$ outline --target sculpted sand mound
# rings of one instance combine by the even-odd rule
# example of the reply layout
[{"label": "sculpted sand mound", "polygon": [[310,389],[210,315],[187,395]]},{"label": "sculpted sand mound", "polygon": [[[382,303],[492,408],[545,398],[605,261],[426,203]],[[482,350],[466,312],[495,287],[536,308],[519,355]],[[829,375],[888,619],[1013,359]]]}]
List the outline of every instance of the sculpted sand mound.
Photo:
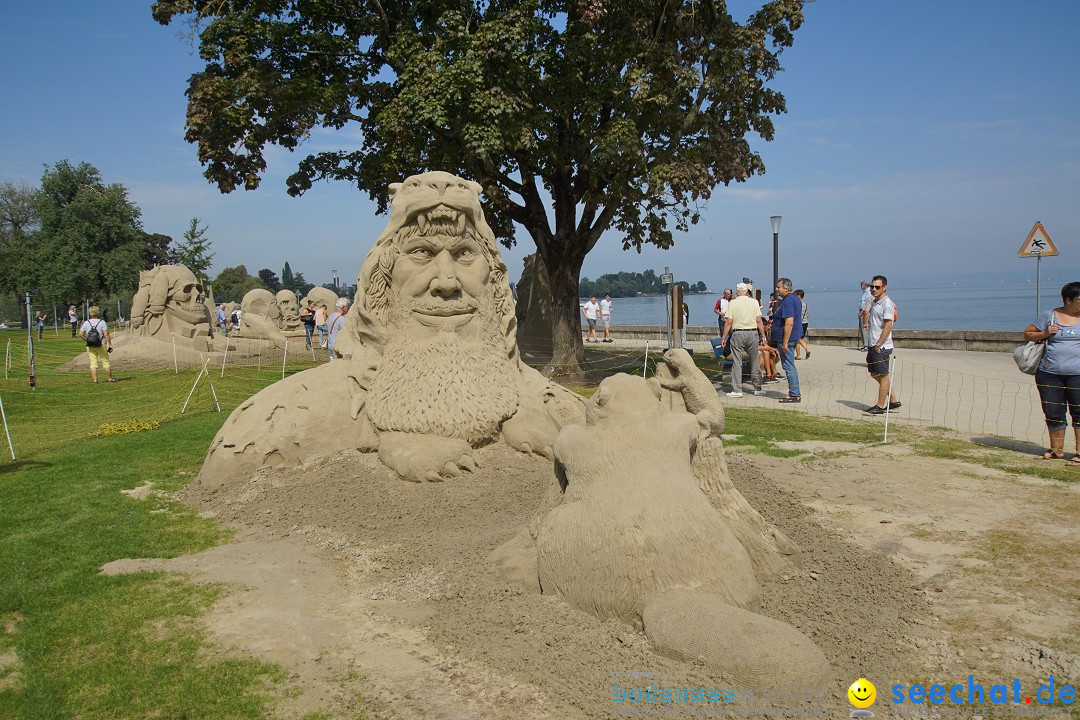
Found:
[{"label": "sculpted sand mound", "polygon": [[[559,598],[525,590],[494,573],[484,559],[532,519],[554,483],[550,461],[495,444],[476,453],[481,465],[466,481],[406,485],[374,455],[339,450],[299,467],[267,467],[237,482],[215,488],[192,484],[185,499],[224,521],[246,527],[245,539],[297,541],[325,554],[348,599],[338,606],[340,593],[314,594],[307,606],[334,609],[346,627],[320,650],[318,663],[299,655],[290,660],[288,648],[303,639],[305,617],[267,625],[245,597],[225,602],[220,609],[223,638],[302,673],[323,672],[326,683],[358,671],[367,678],[358,690],[386,708],[364,708],[371,717],[425,718],[443,716],[452,706],[459,717],[612,718],[612,685],[643,687],[653,680],[628,675],[649,671],[668,687],[743,687],[737,668],[716,671],[701,663],[661,654],[667,631],[644,613],[655,642],[641,630],[579,610]],[[917,677],[918,671],[906,663],[907,637],[923,630],[929,614],[912,576],[887,559],[856,546],[820,526],[786,488],[788,480],[771,481],[746,458],[731,460],[731,480],[769,523],[800,544],[805,568],[761,581],[763,615],[796,628],[817,643],[835,669],[836,681],[822,688],[831,694],[830,717],[845,717],[851,708],[842,692],[855,677]],[[402,680],[387,670],[387,659],[401,652],[420,653],[431,677]],[[298,568],[295,578],[271,549],[261,561],[284,572],[277,584],[309,586]],[[416,646],[370,630],[372,622],[420,635],[424,642]],[[470,714],[457,695],[488,708]],[[683,618],[704,618],[706,627],[716,627],[705,612],[695,611]],[[788,461],[784,473],[803,472],[795,461]],[[521,693],[539,699],[535,704],[514,699]]]}]

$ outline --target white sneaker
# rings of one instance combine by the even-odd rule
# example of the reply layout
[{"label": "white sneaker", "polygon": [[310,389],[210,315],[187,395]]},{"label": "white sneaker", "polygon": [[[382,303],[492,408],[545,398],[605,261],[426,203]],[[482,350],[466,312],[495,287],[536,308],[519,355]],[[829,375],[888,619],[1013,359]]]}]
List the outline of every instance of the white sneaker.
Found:
[{"label": "white sneaker", "polygon": [[753,394],[756,396],[763,396],[766,394],[764,390],[760,389],[756,389],[758,390],[754,390]]},{"label": "white sneaker", "polygon": [[725,394],[729,397],[736,398],[738,398],[743,397],[743,393],[739,391],[732,391]]}]

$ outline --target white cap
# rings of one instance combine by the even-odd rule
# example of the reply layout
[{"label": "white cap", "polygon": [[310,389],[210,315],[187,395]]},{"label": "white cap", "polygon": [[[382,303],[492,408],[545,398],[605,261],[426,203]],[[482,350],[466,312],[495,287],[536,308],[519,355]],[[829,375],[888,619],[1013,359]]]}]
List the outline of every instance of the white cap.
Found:
[{"label": "white cap", "polygon": [[741,282],[740,282],[736,284],[736,290],[739,291],[748,291],[749,289],[749,285],[745,283]]}]

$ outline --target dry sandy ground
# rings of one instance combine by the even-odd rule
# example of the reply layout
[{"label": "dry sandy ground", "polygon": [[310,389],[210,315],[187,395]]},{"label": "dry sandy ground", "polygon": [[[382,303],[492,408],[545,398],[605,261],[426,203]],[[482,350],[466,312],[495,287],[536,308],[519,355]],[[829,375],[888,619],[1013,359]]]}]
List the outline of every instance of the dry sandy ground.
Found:
[{"label": "dry sandy ground", "polygon": [[[235,543],[172,561],[126,560],[106,566],[106,573],[163,568],[188,573],[195,580],[232,582],[236,590],[206,618],[219,640],[238,651],[284,664],[301,692],[281,702],[279,713],[290,718],[320,708],[337,717],[466,718],[597,718],[627,705],[612,702],[612,686],[724,687],[727,683],[696,665],[656,656],[639,630],[578,612],[556,598],[528,592],[499,579],[486,562],[487,555],[531,518],[552,481],[548,463],[498,447],[481,450],[482,469],[469,478],[441,484],[408,484],[395,479],[375,458],[350,451],[309,462],[302,470],[264,469],[247,482],[211,494],[192,485],[182,499],[239,530]],[[803,548],[803,567],[763,582],[763,613],[790,622],[817,642],[833,664],[836,678],[823,704],[832,718],[849,712],[845,688],[862,675],[878,684],[877,715],[889,714],[888,688],[897,683],[964,682],[970,672],[984,685],[1020,678],[1026,690],[1054,675],[1057,683],[1080,681],[1080,571],[1075,560],[1080,548],[1080,483],[1070,486],[1010,476],[969,464],[918,457],[903,449],[803,446],[809,454],[797,459],[729,455],[733,480],[752,504]],[[791,704],[759,698],[742,703],[749,707]],[[631,680],[626,673],[653,673]]]}]

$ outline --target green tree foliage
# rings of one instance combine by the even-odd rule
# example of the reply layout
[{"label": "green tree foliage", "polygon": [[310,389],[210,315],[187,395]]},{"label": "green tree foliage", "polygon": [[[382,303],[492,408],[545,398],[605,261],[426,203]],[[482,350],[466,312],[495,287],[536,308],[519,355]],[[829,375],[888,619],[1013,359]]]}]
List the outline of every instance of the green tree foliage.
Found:
[{"label": "green tree foliage", "polygon": [[251,276],[244,265],[226,268],[213,280],[215,301],[219,303],[228,302],[240,302],[248,291],[259,288],[268,289],[259,277]]},{"label": "green tree foliage", "polygon": [[553,301],[554,364],[575,369],[582,356],[577,282],[584,258],[609,228],[621,232],[623,248],[671,247],[674,234],[698,220],[698,206],[719,185],[742,181],[765,170],[760,155],[751,149],[747,136],[773,137],[772,115],[785,111],[784,97],[766,85],[780,69],[779,55],[803,21],[803,0],[768,0],[742,24],[731,17],[723,0],[617,3],[610,0],[536,0],[513,2],[286,0],[223,2],[216,0],[157,0],[153,17],[164,25],[183,17],[197,28],[204,69],[190,77],[188,92],[187,139],[196,144],[208,178],[223,191],[258,187],[268,144],[294,150],[317,129],[355,127],[363,146],[307,154],[287,181],[289,194],[300,195],[322,178],[354,182],[385,208],[387,184],[428,168],[453,171],[481,181],[492,209],[488,216],[503,242],[512,243],[514,222],[528,231],[549,271]]},{"label": "green tree foliage", "polygon": [[0,186],[0,291],[18,293],[27,289],[22,280],[32,272],[34,263],[33,240],[38,228],[38,222],[34,201],[35,190],[27,184],[5,181]]},{"label": "green tree foliage", "polygon": [[258,277],[266,288],[275,293],[282,289],[282,284],[276,274],[272,270],[266,268],[259,270]]},{"label": "green tree foliage", "polygon": [[281,278],[281,284],[283,288],[295,291],[296,289],[294,276],[288,261],[286,261],[283,268]]},{"label": "green tree foliage", "polygon": [[189,228],[184,233],[182,242],[178,244],[173,253],[176,263],[184,265],[205,285],[210,280],[206,272],[210,267],[214,253],[209,252],[212,243],[206,236],[207,226],[199,227],[199,220],[196,216],[190,219]]},{"label": "green tree foliage", "polygon": [[89,297],[130,294],[136,287],[138,272],[143,266],[145,234],[142,230],[139,209],[128,200],[126,189],[120,184],[104,185],[98,170],[88,163],[73,164],[63,160],[44,172],[40,188],[34,195],[34,207],[41,226],[27,252],[33,266],[24,269],[24,282],[42,290],[38,303],[62,303]]},{"label": "green tree foliage", "polygon": [[[586,298],[594,295],[601,297],[609,292],[613,297],[628,297],[644,294],[662,294],[667,290],[653,270],[647,270],[643,273],[631,272],[622,272],[602,275],[594,281],[586,277],[581,279],[579,287],[581,298]],[[707,292],[707,285],[702,280],[692,284],[683,281],[678,282],[686,291],[695,292]]]},{"label": "green tree foliage", "polygon": [[152,234],[144,233],[143,264],[143,269],[150,269],[157,265],[175,264],[174,250],[169,246],[174,242],[171,236],[156,233]]}]

